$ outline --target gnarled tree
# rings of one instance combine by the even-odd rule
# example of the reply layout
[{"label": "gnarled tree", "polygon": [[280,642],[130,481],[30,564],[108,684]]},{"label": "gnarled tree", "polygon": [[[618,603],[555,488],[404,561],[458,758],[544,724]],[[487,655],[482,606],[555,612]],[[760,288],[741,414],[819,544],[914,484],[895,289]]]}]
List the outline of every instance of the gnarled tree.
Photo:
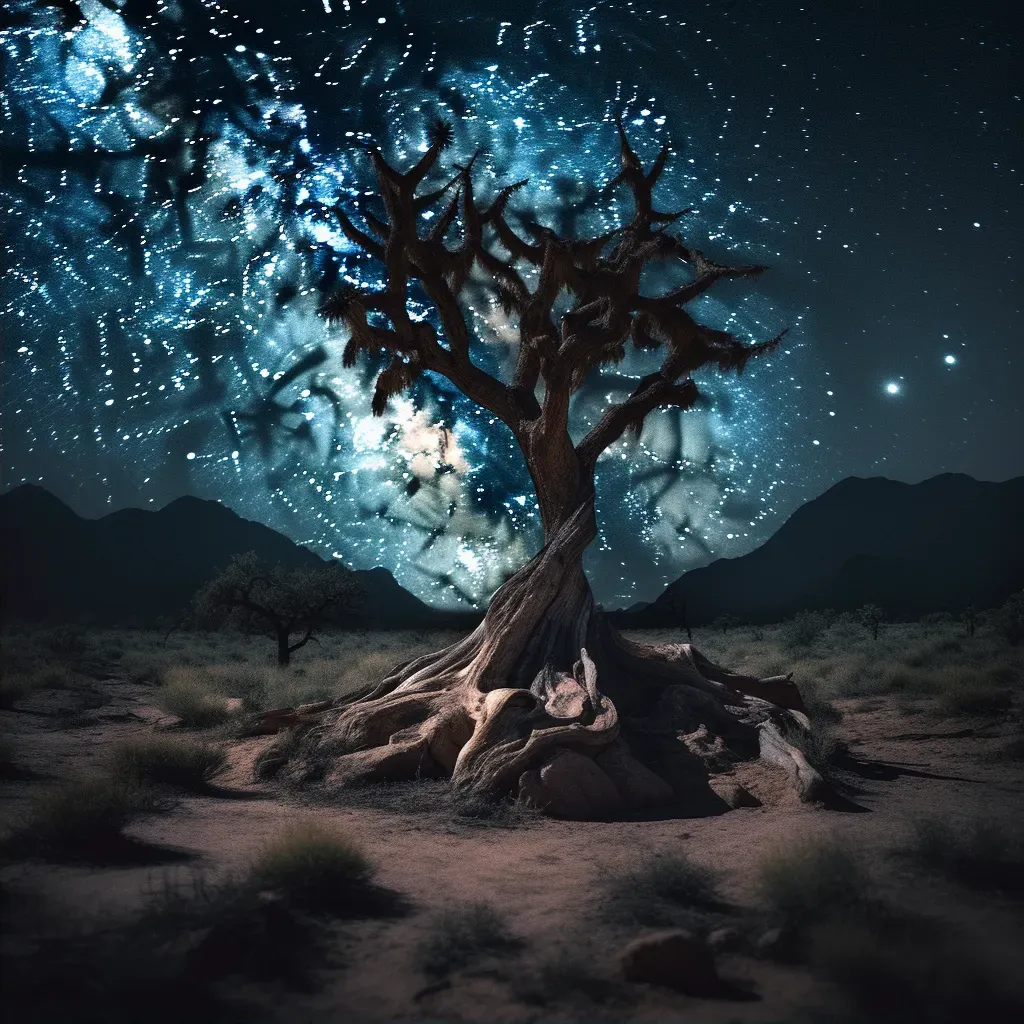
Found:
[{"label": "gnarled tree", "polygon": [[226,568],[202,587],[194,597],[189,618],[192,625],[211,629],[231,627],[252,633],[262,633],[276,642],[278,666],[287,667],[293,653],[316,639],[316,634],[324,628],[330,615],[349,611],[357,604],[361,595],[355,574],[336,563],[307,568],[288,568],[278,565],[261,564],[255,552],[248,552],[234,557]]},{"label": "gnarled tree", "polygon": [[[347,239],[383,266],[382,289],[343,289],[325,302],[323,314],[349,329],[344,364],[353,366],[362,352],[387,351],[391,359],[377,379],[371,407],[377,415],[422,372],[439,374],[508,427],[520,446],[536,489],[543,529],[542,550],[493,595],[481,626],[446,650],[406,663],[358,699],[274,712],[266,724],[309,727],[288,771],[336,786],[355,780],[450,776],[454,785],[482,793],[524,795],[559,815],[586,817],[701,794],[709,796],[717,775],[758,759],[785,770],[804,799],[820,794],[823,782],[793,741],[809,726],[798,693],[788,677],[753,678],[724,671],[687,644],[643,647],[618,634],[595,604],[582,565],[583,552],[595,537],[595,468],[599,455],[658,408],[691,409],[701,397],[693,375],[706,366],[739,374],[749,360],[776,347],[779,337],[754,345],[699,323],[685,308],[723,278],[754,277],[762,266],[722,266],[668,231],[686,212],[657,211],[652,194],[670,152],[667,146],[646,171],[618,123],[621,169],[612,184],[632,192],[633,216],[624,226],[594,238],[566,238],[539,224],[518,230],[508,216],[508,202],[526,182],[510,184],[484,205],[474,195],[473,159],[436,188],[425,185],[453,134],[449,123],[434,124],[429,147],[415,165],[402,172],[370,147],[381,208],[358,224],[340,204],[333,211]],[[622,359],[628,341],[640,349],[664,349],[660,369],[642,378],[629,396],[611,406],[576,444],[569,430],[570,401],[590,371]],[[473,361],[471,332],[460,299],[471,278],[485,281],[518,328],[518,351],[512,378],[503,382]],[[690,280],[659,296],[642,293],[645,267],[663,260],[683,260]],[[413,293],[433,305],[434,322],[409,314]],[[436,210],[427,230],[422,213]]]}]

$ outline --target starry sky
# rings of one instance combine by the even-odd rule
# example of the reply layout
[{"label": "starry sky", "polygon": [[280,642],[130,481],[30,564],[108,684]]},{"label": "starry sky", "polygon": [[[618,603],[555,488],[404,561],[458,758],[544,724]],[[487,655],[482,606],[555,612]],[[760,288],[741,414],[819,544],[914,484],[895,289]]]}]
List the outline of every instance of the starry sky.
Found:
[{"label": "starry sky", "polygon": [[[781,348],[729,379],[702,372],[708,407],[651,415],[640,437],[613,446],[598,463],[599,536],[586,559],[597,599],[611,608],[653,598],[685,569],[754,549],[799,505],[847,475],[881,475],[913,482],[949,470],[997,480],[1024,473],[1024,357],[1021,344],[1021,45],[1005,2],[793,2],[393,0],[241,1],[85,0],[54,5],[23,0],[0,12],[0,157],[3,488],[40,482],[88,517],[129,506],[156,508],[185,493],[215,499],[353,567],[387,566],[410,591],[440,606],[479,604],[539,546],[539,523],[528,476],[508,431],[441,381],[426,379],[376,419],[368,408],[376,363],[342,368],[343,328],[326,326],[315,310],[336,284],[378,285],[380,270],[354,249],[324,212],[339,201],[355,211],[372,183],[360,144],[375,139],[396,162],[413,161],[426,147],[425,125],[440,114],[456,125],[448,164],[480,150],[478,194],[528,176],[512,205],[560,231],[600,232],[629,218],[628,197],[601,195],[618,168],[614,116],[620,116],[644,161],[669,142],[673,157],[656,193],[661,209],[692,207],[678,235],[722,262],[767,264],[759,280],[723,282],[689,308],[702,321],[756,342],[789,328]],[[590,379],[573,407],[572,432],[581,433],[653,367],[642,352]],[[491,301],[470,289],[465,310],[482,367],[507,373],[514,326]]]}]

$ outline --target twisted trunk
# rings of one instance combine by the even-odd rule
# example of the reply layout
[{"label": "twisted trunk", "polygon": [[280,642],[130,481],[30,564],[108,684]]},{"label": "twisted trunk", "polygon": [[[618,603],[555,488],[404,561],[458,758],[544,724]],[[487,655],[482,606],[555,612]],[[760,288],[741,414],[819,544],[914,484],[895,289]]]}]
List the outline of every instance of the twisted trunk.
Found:
[{"label": "twisted trunk", "polygon": [[715,800],[716,777],[730,774],[742,760],[758,759],[785,771],[802,799],[817,799],[825,786],[790,738],[809,727],[798,692],[787,677],[760,679],[733,674],[713,664],[688,644],[643,647],[621,637],[596,607],[582,567],[583,552],[596,535],[593,473],[582,464],[566,432],[544,431],[544,419],[518,437],[537,489],[545,539],[542,550],[497,591],[479,628],[448,648],[403,665],[370,692],[352,703],[328,702],[300,709],[280,709],[262,717],[261,732],[296,726],[309,728],[286,770],[296,778],[338,787],[356,781],[408,779],[419,776],[449,777],[457,787],[489,795],[518,795],[564,817],[600,817],[679,799]]}]

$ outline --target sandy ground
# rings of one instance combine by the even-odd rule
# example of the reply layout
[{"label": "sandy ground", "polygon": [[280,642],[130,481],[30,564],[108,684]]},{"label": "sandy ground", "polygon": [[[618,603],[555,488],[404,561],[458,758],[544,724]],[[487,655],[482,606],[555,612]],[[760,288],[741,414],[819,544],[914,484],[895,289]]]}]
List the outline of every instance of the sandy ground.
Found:
[{"label": "sandy ground", "polygon": [[[521,1021],[525,1020],[784,1021],[837,998],[835,991],[805,969],[738,954],[720,957],[721,975],[742,982],[753,997],[742,1001],[693,999],[664,988],[621,985],[623,1000],[601,1005],[571,994],[542,1006],[524,1004],[516,983],[563,953],[585,956],[600,975],[616,979],[618,952],[642,930],[607,923],[600,914],[602,879],[654,852],[680,852],[721,872],[723,893],[739,907],[757,904],[757,868],[764,856],[809,836],[836,836],[861,852],[887,899],[935,918],[987,948],[986,956],[1009,975],[1019,971],[1024,932],[1021,905],[919,874],[894,853],[915,817],[925,813],[953,820],[982,816],[1019,831],[1024,807],[1024,764],[985,759],[1014,727],[1008,716],[942,720],[922,701],[913,713],[886,697],[841,701],[842,734],[865,769],[851,781],[858,810],[834,811],[798,805],[739,809],[716,817],[607,823],[540,820],[514,830],[481,826],[430,810],[401,812],[317,801],[252,781],[251,765],[266,739],[230,743],[231,762],[217,795],[183,797],[174,810],[129,825],[127,835],[183,855],[178,862],[111,868],[10,862],[1,869],[4,884],[39,889],[65,913],[85,919],[133,915],[161,885],[184,883],[197,872],[214,879],[241,871],[285,824],[309,817],[331,822],[353,838],[378,867],[377,881],[407,898],[411,910],[405,916],[345,923],[336,930],[337,964],[323,968],[313,991],[276,993],[272,1017],[282,1021]],[[32,796],[47,779],[74,777],[99,764],[105,750],[120,737],[149,732],[162,713],[152,706],[154,687],[115,677],[97,681],[91,693],[39,690],[0,715],[22,777],[3,783],[0,806],[7,828],[18,821]],[[521,952],[459,972],[435,986],[419,967],[418,950],[439,909],[469,901],[486,901],[502,913],[523,944]]]}]

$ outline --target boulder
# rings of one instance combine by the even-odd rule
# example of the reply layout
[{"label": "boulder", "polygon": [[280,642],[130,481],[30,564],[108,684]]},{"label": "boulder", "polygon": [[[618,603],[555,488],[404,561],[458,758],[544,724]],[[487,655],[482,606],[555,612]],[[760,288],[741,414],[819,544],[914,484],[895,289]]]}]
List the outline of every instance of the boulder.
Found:
[{"label": "boulder", "polygon": [[669,783],[633,757],[622,740],[617,740],[594,758],[594,762],[608,775],[626,806],[637,809],[662,805],[673,800],[673,791]]},{"label": "boulder", "polygon": [[691,933],[681,929],[669,929],[641,937],[630,943],[623,951],[620,958],[623,975],[627,981],[668,987],[692,996],[711,996],[721,993],[723,986],[716,969],[714,955],[711,949]]},{"label": "boulder", "polygon": [[556,752],[537,769],[523,773],[519,781],[519,797],[555,816],[572,820],[599,820],[621,812],[624,803],[612,779],[589,757],[572,751],[561,750]]}]

